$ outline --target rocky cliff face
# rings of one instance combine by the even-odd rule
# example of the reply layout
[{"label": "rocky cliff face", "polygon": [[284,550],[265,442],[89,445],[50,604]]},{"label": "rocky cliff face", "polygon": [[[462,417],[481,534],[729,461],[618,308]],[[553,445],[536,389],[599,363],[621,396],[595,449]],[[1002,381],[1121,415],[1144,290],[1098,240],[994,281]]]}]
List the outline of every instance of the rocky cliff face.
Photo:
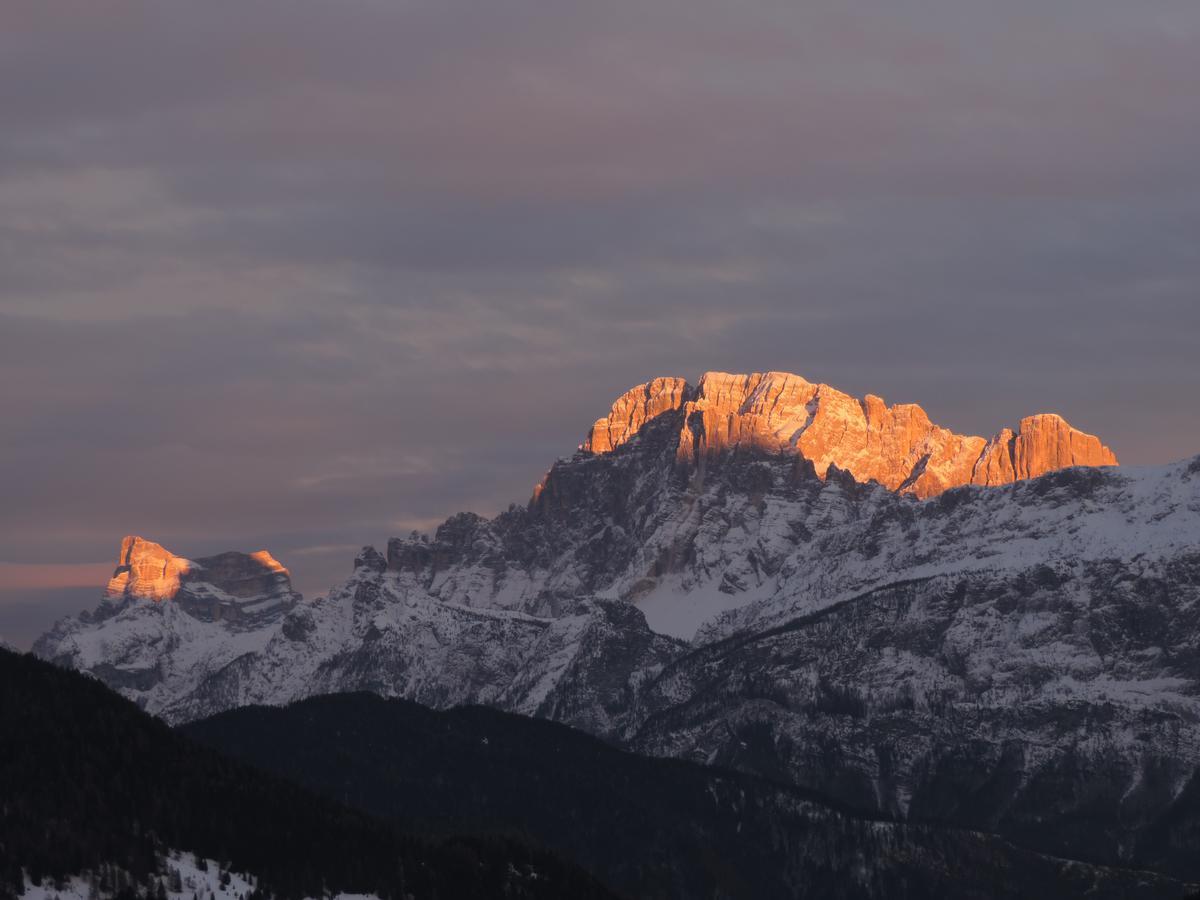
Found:
[{"label": "rocky cliff face", "polygon": [[[362,689],[443,706],[474,702],[565,721],[647,753],[715,761],[817,790],[856,810],[991,830],[1036,848],[1200,875],[1188,848],[1200,829],[1200,654],[1200,459],[1145,471],[1085,466],[1116,461],[1096,439],[1074,431],[1056,416],[1036,416],[991,439],[961,437],[931,425],[919,408],[856,400],[794,377],[707,375],[696,388],[665,378],[626,394],[575,455],[555,463],[531,503],[491,519],[460,513],[425,538],[391,540],[385,554],[364,548],[349,581],[313,603],[279,604],[246,628],[174,603],[127,596],[125,585],[92,618],[62,622],[35,647],[39,655],[94,673],[156,713],[178,722],[250,702],[281,703],[316,693]],[[129,582],[192,581],[153,551]],[[212,560],[193,560],[219,582]]]},{"label": "rocky cliff face", "polygon": [[774,372],[737,375],[709,371],[694,389],[678,378],[659,378],[631,390],[616,401],[608,417],[597,421],[581,449],[595,453],[608,452],[636,436],[647,421],[670,412],[680,412],[683,423],[678,444],[678,458],[702,467],[704,461],[730,450],[745,449],[796,455],[811,461],[822,478],[832,464],[861,481],[874,480],[888,488],[924,498],[964,484],[999,485],[1066,467],[1116,465],[1118,459],[1096,437],[1077,431],[1057,415],[1045,414],[1023,418],[1015,433],[1006,428],[990,439],[959,435],[933,424],[916,404],[887,405],[882,398],[869,394],[861,401],[824,384],[813,384],[793,374]]},{"label": "rocky cliff face", "polygon": [[693,390],[682,378],[658,378],[628,391],[615,401],[608,415],[594,423],[580,449],[592,453],[606,453],[634,438],[646,423],[663,414],[679,409],[695,395]]},{"label": "rocky cliff face", "polygon": [[111,607],[137,601],[172,601],[184,606],[191,615],[209,620],[225,619],[237,623],[256,620],[276,610],[289,608],[302,598],[292,590],[289,571],[265,550],[248,553],[232,551],[209,557],[190,559],[175,555],[156,543],[133,535],[123,538],[116,568],[105,592]]},{"label": "rocky cliff face", "polygon": [[[135,535],[128,535],[121,543],[120,553],[101,604],[84,624],[96,625],[128,608],[160,604],[179,607],[189,618],[208,623],[222,623],[233,630],[251,630],[276,618],[297,604],[303,598],[293,590],[289,571],[265,549],[248,554],[235,551],[191,559],[179,556],[160,545]],[[112,654],[114,649],[106,645],[107,653]]]}]

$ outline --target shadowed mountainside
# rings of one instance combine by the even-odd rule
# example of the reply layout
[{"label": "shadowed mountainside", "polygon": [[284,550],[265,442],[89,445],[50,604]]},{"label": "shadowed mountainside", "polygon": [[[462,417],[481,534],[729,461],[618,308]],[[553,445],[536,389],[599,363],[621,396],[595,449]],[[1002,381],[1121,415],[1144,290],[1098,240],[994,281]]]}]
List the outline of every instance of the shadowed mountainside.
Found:
[{"label": "shadowed mountainside", "polygon": [[640,898],[774,898],[796,897],[955,900],[1043,897],[1180,897],[1186,886],[1165,877],[1070,862],[1022,850],[992,835],[958,829],[907,825],[848,816],[814,794],[752,776],[678,761],[648,758],[625,752],[565,726],[474,706],[439,712],[402,700],[384,700],[366,693],[316,697],[284,708],[246,707],[180,727],[188,736],[412,830],[524,833],[587,866],[603,880]]},{"label": "shadowed mountainside", "polygon": [[36,883],[115,865],[140,878],[155,872],[164,853],[174,848],[227,863],[226,868],[257,875],[260,889],[285,898],[320,896],[326,891],[426,897],[604,898],[614,896],[585,873],[560,857],[509,837],[423,839],[394,826],[192,742],[93,680],[28,657],[0,649],[0,896],[20,892],[24,869]]}]

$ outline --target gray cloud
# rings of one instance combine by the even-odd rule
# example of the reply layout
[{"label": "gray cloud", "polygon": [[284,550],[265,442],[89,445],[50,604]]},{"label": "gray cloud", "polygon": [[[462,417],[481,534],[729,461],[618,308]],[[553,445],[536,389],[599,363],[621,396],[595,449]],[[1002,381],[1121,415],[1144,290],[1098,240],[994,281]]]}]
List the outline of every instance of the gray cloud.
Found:
[{"label": "gray cloud", "polygon": [[[507,3],[248,2],[233,14],[218,4],[12,2],[0,13],[0,375],[8,389],[0,395],[0,563],[77,564],[109,559],[121,534],[141,531],[184,553],[267,546],[293,568],[305,593],[321,592],[347,569],[351,546],[431,523],[463,507],[489,512],[523,498],[554,457],[570,451],[615,394],[653,375],[775,368],[925,406],[938,422],[983,434],[1048,408],[1103,436],[1128,463],[1156,463],[1200,451],[1195,350],[1200,333],[1200,110],[1200,11],[1192,0],[1015,2],[717,2]],[[0,593],[22,640],[81,589]]]}]

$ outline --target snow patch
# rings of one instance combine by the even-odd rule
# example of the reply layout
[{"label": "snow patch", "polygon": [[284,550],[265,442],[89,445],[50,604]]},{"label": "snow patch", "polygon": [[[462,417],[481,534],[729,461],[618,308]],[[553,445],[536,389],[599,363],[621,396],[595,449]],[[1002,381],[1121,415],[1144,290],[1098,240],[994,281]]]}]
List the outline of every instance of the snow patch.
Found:
[{"label": "snow patch", "polygon": [[755,590],[734,593],[722,592],[715,581],[688,586],[681,577],[667,577],[654,588],[637,599],[636,604],[642,611],[650,628],[658,633],[689,640],[693,639],[700,625],[719,614],[738,609],[771,595],[774,585],[770,584]]},{"label": "snow patch", "polygon": [[[248,897],[254,890],[258,880],[253,874],[228,872],[228,884],[221,885],[222,870],[218,861],[199,859],[190,852],[171,851],[165,859],[165,874],[152,878],[149,896],[154,896],[160,880],[168,900],[192,900],[194,895],[202,900],[236,900],[240,897]],[[23,900],[107,900],[118,892],[115,886],[106,890],[96,873],[85,872],[65,880],[56,886],[52,879],[44,879],[42,885],[34,885],[26,874]],[[375,895],[339,893],[328,900],[379,900]],[[144,885],[139,894],[145,894]]]}]

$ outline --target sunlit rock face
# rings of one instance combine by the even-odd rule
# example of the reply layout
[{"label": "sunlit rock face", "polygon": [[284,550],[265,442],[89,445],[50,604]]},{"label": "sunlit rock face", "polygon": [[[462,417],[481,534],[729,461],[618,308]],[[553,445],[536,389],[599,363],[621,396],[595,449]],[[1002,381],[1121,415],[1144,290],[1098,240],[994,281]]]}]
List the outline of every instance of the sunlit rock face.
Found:
[{"label": "sunlit rock face", "polygon": [[157,601],[173,598],[178,592],[180,585],[180,576],[187,573],[191,564],[189,560],[175,555],[158,544],[137,536],[126,536],[122,542],[117,566],[107,586],[106,594],[111,599],[130,598]]},{"label": "sunlit rock face", "polygon": [[580,449],[595,453],[609,452],[635,436],[648,421],[680,407],[695,393],[682,378],[657,378],[628,391],[615,401],[608,415],[595,423]]},{"label": "sunlit rock face", "polygon": [[862,482],[873,480],[891,489],[926,499],[952,487],[970,484],[997,485],[1034,477],[1064,467],[1117,465],[1117,457],[1094,436],[1075,430],[1058,415],[1046,414],[1024,418],[1015,433],[1006,428],[991,439],[961,435],[932,423],[922,408],[914,404],[887,405],[883,399],[871,394],[860,400],[824,384],[814,384],[796,375],[777,372],[742,374],[708,372],[694,389],[678,378],[659,378],[630,390],[615,402],[609,415],[595,424],[581,448],[592,453],[607,453],[635,437],[648,422],[669,412],[682,414],[677,453],[680,461],[702,470],[708,460],[729,450],[751,450],[797,455],[812,462],[821,478],[834,466]]},{"label": "sunlit rock face", "polygon": [[1036,477],[1046,472],[1075,465],[1094,466],[1117,465],[1115,454],[1096,437],[1076,430],[1057,414],[1039,414],[1022,419],[1015,435],[1006,428],[989,441],[976,467],[972,483],[990,485],[1008,483],[1012,481]]},{"label": "sunlit rock face", "polygon": [[185,606],[191,614],[212,619],[254,619],[271,610],[293,605],[301,596],[292,590],[289,571],[266,550],[245,553],[234,551],[193,559],[178,556],[155,542],[131,535],[122,540],[117,566],[106,588],[107,601],[117,605],[129,601],[176,602]]}]

